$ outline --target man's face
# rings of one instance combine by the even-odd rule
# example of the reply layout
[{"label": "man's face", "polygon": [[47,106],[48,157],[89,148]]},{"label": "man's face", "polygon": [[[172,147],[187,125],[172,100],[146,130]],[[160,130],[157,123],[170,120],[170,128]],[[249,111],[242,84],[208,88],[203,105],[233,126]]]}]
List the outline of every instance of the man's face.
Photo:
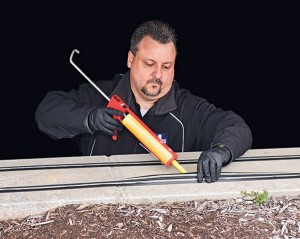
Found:
[{"label": "man's face", "polygon": [[174,68],[176,55],[176,51],[175,47],[173,43],[161,44],[151,38],[151,37],[147,36],[142,39],[138,47],[135,57],[130,50],[128,54],[127,65],[130,69],[130,73],[131,87],[136,97],[141,99],[145,101],[156,101],[163,96],[168,93],[172,85],[174,77]]}]

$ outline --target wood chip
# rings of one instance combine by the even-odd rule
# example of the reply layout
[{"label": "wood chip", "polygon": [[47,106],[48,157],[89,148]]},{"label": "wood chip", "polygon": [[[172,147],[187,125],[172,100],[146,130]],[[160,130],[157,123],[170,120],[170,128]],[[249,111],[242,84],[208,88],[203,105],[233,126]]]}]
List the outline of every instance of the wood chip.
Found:
[{"label": "wood chip", "polygon": [[20,219],[14,219],[0,222],[0,238],[80,238],[128,238],[132,239],[153,238],[153,234],[157,238],[251,238],[258,238],[279,239],[283,238],[296,239],[300,238],[300,197],[293,197],[284,196],[280,197],[270,197],[263,205],[248,204],[246,200],[231,199],[218,201],[204,200],[186,202],[131,205],[124,204],[120,205],[104,204],[86,206],[80,205],[68,205],[47,211],[43,214]]}]

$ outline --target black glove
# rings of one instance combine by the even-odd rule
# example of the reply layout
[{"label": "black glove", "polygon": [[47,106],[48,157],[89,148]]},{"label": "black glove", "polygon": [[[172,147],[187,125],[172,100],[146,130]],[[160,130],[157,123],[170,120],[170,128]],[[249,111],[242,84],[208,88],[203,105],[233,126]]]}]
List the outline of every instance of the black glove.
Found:
[{"label": "black glove", "polygon": [[94,108],[90,113],[88,117],[88,122],[89,126],[92,131],[101,131],[107,134],[112,135],[116,135],[115,129],[117,131],[121,131],[123,128],[121,122],[118,120],[113,118],[113,114],[114,115],[123,117],[123,113],[121,111],[109,108]]},{"label": "black glove", "polygon": [[197,166],[197,179],[200,184],[203,180],[205,177],[205,181],[209,183],[217,181],[220,177],[221,171],[223,164],[229,161],[231,157],[231,153],[230,152],[226,147],[217,146],[215,147],[210,149],[202,152],[199,158]]}]

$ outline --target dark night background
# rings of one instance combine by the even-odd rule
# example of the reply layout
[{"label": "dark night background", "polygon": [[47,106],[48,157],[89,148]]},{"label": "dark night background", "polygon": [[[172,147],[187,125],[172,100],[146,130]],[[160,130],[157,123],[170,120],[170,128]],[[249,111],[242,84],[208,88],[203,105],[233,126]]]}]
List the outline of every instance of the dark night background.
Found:
[{"label": "dark night background", "polygon": [[215,2],[209,6],[201,4],[196,6],[172,5],[162,7],[161,3],[145,2],[141,5],[125,6],[115,3],[111,7],[87,4],[76,5],[70,4],[31,4],[26,3],[2,6],[1,27],[1,122],[1,146],[0,159],[76,156],[81,155],[71,140],[53,140],[38,130],[34,117],[36,107],[49,90],[69,90],[86,81],[81,75],[69,62],[69,56],[74,48],[80,50],[80,54],[75,56],[76,63],[92,80],[109,79],[116,73],[127,71],[126,61],[131,33],[142,21],[150,19],[159,19],[167,21],[174,27],[178,37],[178,55],[175,78],[184,87],[222,108],[232,110],[241,115],[252,129],[254,139],[252,148],[269,148],[300,147],[299,86],[299,15],[298,8],[290,3],[258,5],[225,3],[219,4]]}]

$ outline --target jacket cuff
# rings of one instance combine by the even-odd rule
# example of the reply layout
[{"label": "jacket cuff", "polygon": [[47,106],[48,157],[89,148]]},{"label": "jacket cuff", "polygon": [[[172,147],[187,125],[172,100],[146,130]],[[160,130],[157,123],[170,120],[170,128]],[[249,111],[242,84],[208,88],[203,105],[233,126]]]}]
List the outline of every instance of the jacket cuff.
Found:
[{"label": "jacket cuff", "polygon": [[94,108],[91,108],[90,111],[89,110],[87,116],[86,116],[84,121],[84,125],[88,132],[88,133],[92,134],[96,131],[94,130],[92,130],[89,125],[89,116],[91,112]]},{"label": "jacket cuff", "polygon": [[229,163],[233,161],[233,159],[232,155],[233,155],[231,151],[226,145],[220,143],[218,144],[214,144],[210,147],[213,148],[217,147],[228,152],[229,154],[230,155],[228,160],[223,164],[224,166],[229,164]]}]

